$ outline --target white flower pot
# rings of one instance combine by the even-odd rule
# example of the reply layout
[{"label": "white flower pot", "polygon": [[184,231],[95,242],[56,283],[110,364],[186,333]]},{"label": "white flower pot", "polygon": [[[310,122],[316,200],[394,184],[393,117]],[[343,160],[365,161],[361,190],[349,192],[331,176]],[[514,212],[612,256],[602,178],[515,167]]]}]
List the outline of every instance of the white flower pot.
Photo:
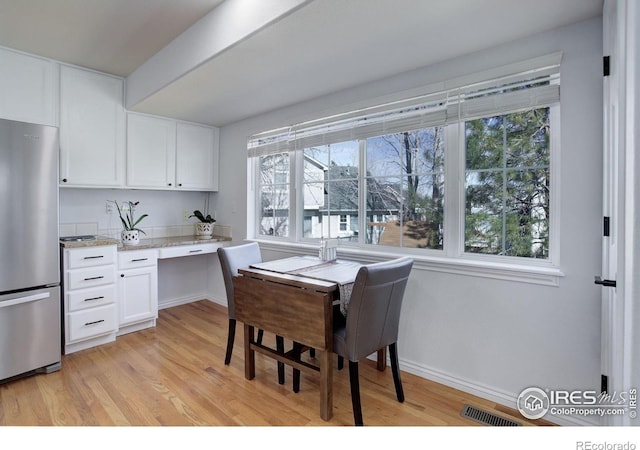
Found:
[{"label": "white flower pot", "polygon": [[196,237],[199,239],[211,239],[213,234],[214,223],[205,223],[202,222],[194,224],[196,225]]},{"label": "white flower pot", "polygon": [[127,246],[128,245],[137,245],[139,242],[139,231],[137,230],[123,230],[121,233],[121,238],[123,245]]}]

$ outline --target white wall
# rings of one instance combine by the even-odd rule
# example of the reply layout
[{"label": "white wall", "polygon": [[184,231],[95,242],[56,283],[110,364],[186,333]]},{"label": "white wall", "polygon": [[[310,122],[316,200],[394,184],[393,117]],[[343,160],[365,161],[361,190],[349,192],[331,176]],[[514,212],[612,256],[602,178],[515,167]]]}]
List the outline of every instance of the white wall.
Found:
[{"label": "white wall", "polygon": [[[600,389],[600,289],[593,285],[593,275],[599,273],[601,263],[602,127],[602,25],[598,18],[425,68],[419,69],[226,126],[221,129],[220,180],[221,191],[213,197],[219,219],[232,225],[236,243],[246,237],[246,139],[250,134],[368,104],[373,104],[400,92],[500,65],[561,50],[563,54],[561,73],[561,166],[560,185],[561,269],[565,274],[558,287],[553,287],[414,269],[408,287],[402,312],[399,351],[402,369],[472,392],[513,407],[518,394],[526,387],[535,386],[552,389]],[[268,252],[267,259],[291,254]]]},{"label": "white wall", "polygon": [[203,210],[208,193],[204,192],[170,191],[112,189],[94,189],[60,188],[60,224],[91,222],[98,223],[98,230],[121,229],[121,223],[114,207],[114,214],[107,214],[106,209],[107,200],[117,200],[120,205],[126,201],[141,202],[136,209],[136,217],[145,213],[150,215],[139,224],[149,237],[153,237],[153,227],[161,227],[191,225],[198,221],[194,218],[183,221],[183,210],[192,214],[195,209]]}]

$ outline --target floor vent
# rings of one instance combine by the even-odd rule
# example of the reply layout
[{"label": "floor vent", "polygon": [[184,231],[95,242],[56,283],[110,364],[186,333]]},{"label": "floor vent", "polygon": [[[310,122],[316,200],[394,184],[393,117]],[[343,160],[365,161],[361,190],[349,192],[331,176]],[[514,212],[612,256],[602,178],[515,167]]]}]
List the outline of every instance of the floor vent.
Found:
[{"label": "floor vent", "polygon": [[461,413],[462,417],[464,417],[485,425],[494,426],[521,426],[521,424],[517,422],[494,414],[469,405],[465,405]]}]

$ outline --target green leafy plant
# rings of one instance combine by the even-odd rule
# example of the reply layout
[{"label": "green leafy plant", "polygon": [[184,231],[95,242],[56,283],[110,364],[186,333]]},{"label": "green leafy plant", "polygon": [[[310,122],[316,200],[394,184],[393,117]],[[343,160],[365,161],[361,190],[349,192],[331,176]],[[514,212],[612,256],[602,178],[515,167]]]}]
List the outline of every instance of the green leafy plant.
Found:
[{"label": "green leafy plant", "polygon": [[188,218],[195,217],[201,222],[206,223],[213,223],[217,221],[209,214],[205,216],[201,211],[197,210],[196,209],[190,217]]},{"label": "green leafy plant", "polygon": [[134,214],[135,208],[140,202],[134,202],[128,201],[124,203],[128,205],[128,211],[124,211],[124,204],[120,206],[116,200],[112,201],[115,204],[119,214],[120,219],[125,230],[130,231],[138,231],[146,235],[146,233],[141,229],[136,227],[144,218],[148,217],[148,214],[143,214],[137,219],[134,218]]}]

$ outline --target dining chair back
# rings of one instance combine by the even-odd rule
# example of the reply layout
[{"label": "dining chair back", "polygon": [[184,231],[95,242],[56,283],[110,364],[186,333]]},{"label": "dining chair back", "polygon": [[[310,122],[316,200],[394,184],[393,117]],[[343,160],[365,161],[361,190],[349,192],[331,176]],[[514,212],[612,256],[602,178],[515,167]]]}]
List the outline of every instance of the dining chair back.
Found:
[{"label": "dining chair back", "polygon": [[413,262],[411,258],[403,257],[394,260],[366,265],[359,269],[349,302],[346,320],[334,320],[334,332],[333,351],[349,361],[349,371],[354,420],[357,425],[363,425],[360,397],[358,369],[358,361],[379,350],[388,346],[397,398],[401,402],[405,401],[398,364],[397,347],[400,314],[405,290]]},{"label": "dining chair back", "polygon": [[[227,345],[225,357],[225,365],[230,365],[235,337],[236,323],[234,293],[233,277],[238,275],[238,269],[242,268],[246,268],[253,264],[262,262],[262,257],[259,245],[258,243],[253,242],[251,243],[228,247],[222,247],[217,250],[223,275],[227,299],[229,323]],[[262,339],[263,331],[259,329],[258,334],[258,342],[261,343]]]},{"label": "dining chair back", "polygon": [[[222,247],[217,250],[223,275],[227,298],[229,320],[227,345],[225,357],[225,365],[230,365],[235,337],[236,324],[235,307],[235,294],[233,281],[233,277],[238,276],[238,269],[243,268],[248,268],[250,265],[262,262],[262,257],[260,248],[258,243],[254,242],[228,247]],[[278,383],[283,385],[285,381],[284,364],[278,361]],[[284,351],[284,339],[280,336],[276,336],[276,343],[278,351]],[[264,333],[262,329],[258,329],[257,343],[261,345]]]},{"label": "dining chair back", "polygon": [[258,243],[254,242],[245,244],[227,247],[220,247],[217,251],[220,261],[226,292],[229,318],[235,320],[235,311],[234,294],[233,277],[238,275],[238,269],[243,268],[247,268],[252,264],[263,262],[260,248]]}]

